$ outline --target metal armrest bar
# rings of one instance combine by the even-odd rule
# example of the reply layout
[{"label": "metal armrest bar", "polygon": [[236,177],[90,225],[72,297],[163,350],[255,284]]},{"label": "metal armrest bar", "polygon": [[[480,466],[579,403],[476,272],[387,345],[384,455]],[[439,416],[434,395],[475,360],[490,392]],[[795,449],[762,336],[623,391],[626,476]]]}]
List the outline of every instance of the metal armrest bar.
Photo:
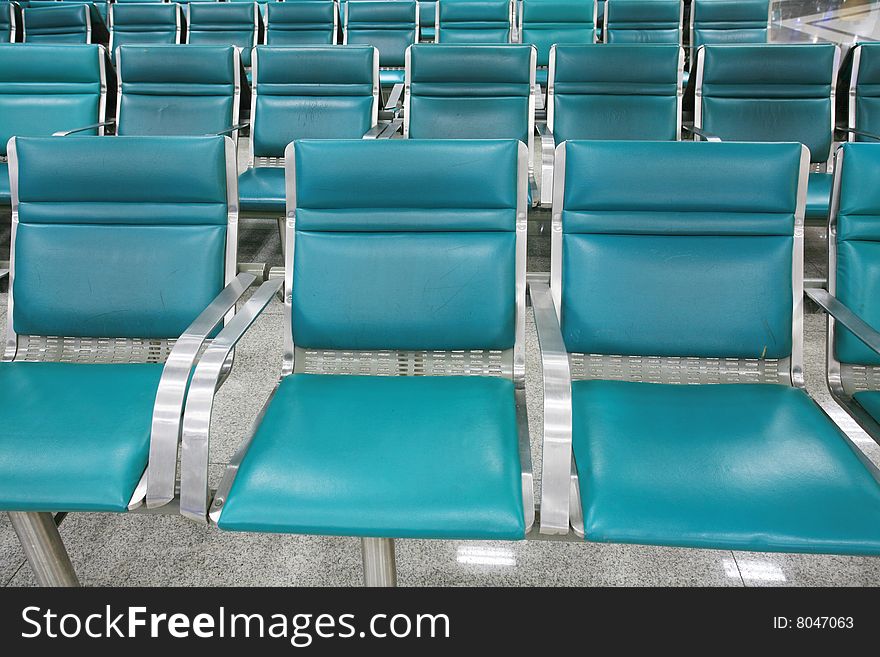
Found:
[{"label": "metal armrest bar", "polygon": [[189,518],[203,523],[207,522],[208,498],[208,481],[209,433],[214,397],[226,359],[232,350],[264,309],[272,300],[283,283],[279,278],[263,283],[254,294],[206,349],[194,372],[185,403],[181,448],[181,483],[180,504],[181,514]]},{"label": "metal armrest bar", "polygon": [[175,495],[177,452],[181,428],[181,418],[184,400],[193,364],[205,339],[255,280],[255,276],[248,273],[241,273],[207,306],[177,340],[165,364],[158,386],[152,419],[149,462],[147,473],[146,504],[148,508],[158,508],[172,501]]},{"label": "metal armrest bar", "polygon": [[403,123],[403,119],[396,118],[386,124],[382,124],[379,126],[381,129],[374,138],[381,139],[390,139],[402,129]]},{"label": "metal armrest bar", "polygon": [[700,137],[710,142],[722,142],[721,138],[717,136],[707,132],[690,124],[683,124],[682,127],[685,131],[689,132],[696,136]]},{"label": "metal armrest bar", "polygon": [[108,126],[115,125],[116,121],[113,120],[106,121],[81,127],[66,131],[60,131],[54,132],[52,136],[58,136],[62,137],[71,135],[77,133]]},{"label": "metal armrest bar", "polygon": [[541,147],[541,165],[542,169],[541,182],[541,196],[540,201],[541,205],[548,206],[552,203],[553,177],[554,163],[556,143],[554,134],[545,123],[536,124],[536,130],[540,139]]},{"label": "metal armrest bar", "polygon": [[224,130],[216,132],[205,136],[223,136],[248,127],[250,123],[246,122],[243,122],[224,129]]},{"label": "metal armrest bar", "polygon": [[404,90],[404,85],[400,83],[394,84],[384,107],[386,111],[396,112],[401,109],[401,100]]},{"label": "metal armrest bar", "polygon": [[556,311],[548,283],[530,280],[529,287],[541,354],[543,378],[544,405],[543,460],[541,510],[539,531],[543,534],[566,534],[569,530],[569,499],[572,464],[572,414],[571,379],[568,355],[561,332]]},{"label": "metal armrest bar", "polygon": [[362,139],[375,139],[379,138],[382,133],[387,129],[388,125],[384,123],[378,123],[370,128],[362,137]]},{"label": "metal armrest bar", "polygon": [[850,128],[843,126],[835,126],[835,129],[843,132],[852,134],[870,139],[877,141],[880,141],[880,135],[878,135],[868,132]]},{"label": "metal armrest bar", "polygon": [[806,288],[806,295],[815,302],[876,353],[880,354],[880,333],[865,322],[846,306],[825,290],[818,288]]}]

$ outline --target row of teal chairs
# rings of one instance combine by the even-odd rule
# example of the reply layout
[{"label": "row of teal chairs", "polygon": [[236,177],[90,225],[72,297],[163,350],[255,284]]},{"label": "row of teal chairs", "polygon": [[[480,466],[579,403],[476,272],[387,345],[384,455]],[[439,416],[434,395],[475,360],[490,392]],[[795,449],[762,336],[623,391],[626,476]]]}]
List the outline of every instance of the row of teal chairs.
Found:
[{"label": "row of teal chairs", "polygon": [[[7,511],[40,584],[77,584],[52,512],[168,512],[230,531],[362,536],[367,584],[395,583],[393,538],[519,540],[532,536],[704,548],[880,555],[880,484],[877,469],[803,389],[803,229],[810,155],[797,143],[566,141],[557,148],[550,277],[526,276],[528,151],[519,140],[302,140],[285,147],[286,231],[281,377],[215,488],[207,478],[214,397],[232,367],[233,350],[278,291],[281,281],[266,281],[232,314],[254,277],[236,272],[238,210],[235,145],[224,137],[15,137],[9,143],[13,212],[7,342],[0,373],[0,509]],[[878,288],[880,144],[846,144],[836,157],[831,248],[831,290],[817,297],[835,315],[829,329],[830,382],[858,422],[878,440],[880,348]],[[541,499],[536,506],[524,382],[533,377],[544,382]],[[531,371],[525,364],[526,308],[531,299],[543,368]],[[689,171],[689,190],[682,194],[680,174]]]}]

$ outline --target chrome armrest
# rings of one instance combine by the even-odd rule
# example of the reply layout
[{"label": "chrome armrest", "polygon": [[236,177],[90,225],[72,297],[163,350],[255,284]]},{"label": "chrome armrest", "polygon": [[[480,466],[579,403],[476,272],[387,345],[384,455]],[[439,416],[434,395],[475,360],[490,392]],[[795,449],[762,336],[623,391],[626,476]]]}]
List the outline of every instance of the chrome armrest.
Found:
[{"label": "chrome armrest", "polygon": [[378,124],[369,130],[363,137],[363,139],[391,139],[402,127],[403,123],[402,119],[394,119],[388,123],[382,123]]},{"label": "chrome armrest", "polygon": [[208,501],[208,482],[209,434],[214,398],[226,360],[235,346],[275,295],[283,283],[283,279],[273,279],[262,284],[255,293],[216,337],[205,351],[194,372],[186,399],[182,428],[181,455],[181,486],[180,509],[182,515],[199,522],[207,523]]},{"label": "chrome armrest", "polygon": [[52,136],[61,137],[68,136],[77,133],[108,126],[116,124],[115,120],[110,120],[81,127],[66,131],[60,131],[54,132]]},{"label": "chrome armrest", "polygon": [[541,182],[540,205],[549,207],[552,203],[554,162],[556,145],[553,133],[545,123],[536,124],[536,131],[539,136],[541,145],[541,165],[542,169]]},{"label": "chrome armrest", "polygon": [[363,135],[362,139],[376,139],[388,128],[388,124],[384,123],[378,123],[371,128]]},{"label": "chrome armrest", "polygon": [[820,288],[807,288],[805,291],[808,297],[817,304],[876,353],[880,354],[880,333],[863,320],[845,305],[825,290]]},{"label": "chrome armrest", "polygon": [[690,124],[683,124],[681,128],[686,131],[709,142],[722,142],[721,138],[717,136],[707,132]]},{"label": "chrome armrest", "polygon": [[400,83],[396,83],[392,88],[384,107],[385,111],[397,112],[401,107],[401,99],[404,89],[404,85]]},{"label": "chrome armrest", "polygon": [[870,139],[877,141],[880,141],[880,135],[878,135],[868,132],[850,128],[842,126],[836,126],[835,129],[845,133],[852,134]]},{"label": "chrome armrest", "polygon": [[246,122],[243,122],[227,128],[221,131],[215,132],[205,136],[221,136],[229,134],[248,127],[250,123]]},{"label": "chrome armrest", "polygon": [[9,270],[7,269],[0,269],[0,279],[2,279],[9,275]]},{"label": "chrome armrest", "polygon": [[529,280],[529,288],[537,331],[542,362],[544,401],[542,497],[539,532],[543,534],[567,534],[569,530],[569,500],[572,466],[572,409],[570,365],[549,286],[546,282]]},{"label": "chrome armrest", "polygon": [[147,472],[146,504],[148,508],[158,508],[174,500],[176,477],[177,453],[181,427],[181,418],[184,400],[193,364],[203,343],[211,332],[255,280],[253,274],[241,273],[207,306],[177,340],[164,366],[157,391],[152,419],[149,461]]}]

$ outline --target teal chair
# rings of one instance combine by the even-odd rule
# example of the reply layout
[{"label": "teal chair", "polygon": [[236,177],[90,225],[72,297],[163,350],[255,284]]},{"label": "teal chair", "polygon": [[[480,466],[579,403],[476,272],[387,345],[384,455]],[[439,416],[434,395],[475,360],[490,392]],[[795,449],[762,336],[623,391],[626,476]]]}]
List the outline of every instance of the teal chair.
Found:
[{"label": "teal chair", "polygon": [[500,44],[513,42],[514,21],[514,0],[439,0],[437,4],[434,42],[448,44]]},{"label": "teal chair", "polygon": [[518,15],[518,24],[519,42],[534,45],[537,49],[537,61],[536,80],[539,85],[546,88],[548,81],[548,70],[551,49],[554,44],[591,44],[596,42],[596,0],[591,3],[583,0],[520,0]]},{"label": "teal chair", "polygon": [[142,46],[164,44],[168,45],[181,43],[182,12],[179,3],[124,3],[116,2],[111,5],[109,13],[110,26],[110,49],[112,54],[120,46],[125,44]]},{"label": "teal chair", "polygon": [[283,217],[285,210],[285,196],[283,158],[286,146],[295,139],[305,138],[326,139],[347,139],[378,135],[378,109],[379,99],[378,52],[371,46],[321,46],[283,47],[259,46],[253,52],[252,113],[250,135],[250,157],[247,170],[239,177],[239,192],[242,212],[254,215]]},{"label": "teal chair", "polygon": [[235,45],[240,51],[241,63],[247,68],[251,67],[250,55],[254,46],[258,45],[261,22],[261,14],[257,3],[206,2],[188,3],[186,10],[187,34],[185,43],[196,45]]},{"label": "teal chair", "polygon": [[701,46],[697,51],[695,70],[695,128],[722,140],[745,141],[798,141],[810,149],[812,169],[809,182],[806,215],[807,222],[827,222],[831,185],[830,165],[835,121],[835,86],[840,57],[840,49],[832,44],[725,44]]},{"label": "teal chair", "polygon": [[0,46],[0,173],[0,207],[9,208],[11,197],[7,156],[7,141],[14,136],[48,136],[60,130],[72,129],[79,126],[92,125],[91,134],[102,134],[106,108],[107,83],[105,69],[105,51],[101,45],[31,45],[26,48],[10,44]]},{"label": "teal chair", "polygon": [[0,509],[7,512],[40,585],[77,585],[77,580],[51,514],[70,512],[123,512],[143,510],[146,495],[155,509],[174,499],[178,441],[187,383],[199,350],[253,280],[249,273],[236,277],[237,211],[234,146],[229,138],[91,137],[16,137],[9,141],[13,217],[6,347],[0,367],[0,382],[6,392],[0,399]]},{"label": "teal chair", "polygon": [[771,17],[770,0],[692,0],[690,10],[690,38],[691,60],[695,49],[704,44],[734,43],[767,43]]},{"label": "teal chair", "polygon": [[419,21],[419,5],[416,1],[396,0],[350,0],[344,3],[343,44],[369,45],[378,49],[380,60],[380,81],[383,86],[403,84],[404,80],[405,56],[406,50],[411,44],[418,43]]},{"label": "teal chair", "polygon": [[583,139],[604,140],[656,140],[665,141],[681,139],[682,100],[684,52],[681,47],[671,44],[622,44],[614,45],[595,44],[591,45],[555,45],[551,48],[550,61],[551,77],[548,88],[547,123],[538,125],[542,152],[541,205],[548,206],[552,203],[554,162],[556,145],[567,140]]},{"label": "teal chair", "polygon": [[419,15],[420,35],[421,41],[433,41],[435,37],[437,0],[419,0]]},{"label": "teal chair", "polygon": [[662,43],[682,45],[682,28],[684,4],[681,0],[607,0],[604,17],[603,36],[605,43]]},{"label": "teal chair", "polygon": [[880,440],[880,335],[876,330],[880,323],[880,309],[876,300],[880,284],[877,264],[880,253],[880,193],[880,145],[873,143],[844,144],[836,153],[834,190],[829,229],[828,276],[828,290],[808,289],[807,294],[829,313],[827,328],[827,383],[833,397],[875,441]]},{"label": "teal chair", "polygon": [[[414,139],[517,139],[527,145],[530,154],[534,153],[536,48],[529,45],[445,45],[441,43],[412,45],[407,52],[403,129],[404,137]],[[539,196],[532,169],[533,158],[529,157],[529,199],[537,205]]]},{"label": "teal chair", "polygon": [[279,284],[272,280],[267,295],[248,303],[207,351],[193,377],[183,424],[181,513],[200,522],[208,518],[226,531],[362,536],[367,585],[394,585],[394,538],[523,540],[533,521],[534,507],[524,388],[527,149],[518,141],[307,140],[294,142],[286,149],[287,201],[284,356],[281,380],[265,405],[253,433],[245,437],[211,500],[207,480],[210,415],[219,366]]},{"label": "teal chair", "polygon": [[23,34],[25,43],[40,44],[92,44],[92,29],[91,14],[88,5],[77,3],[56,3],[52,2],[23,7]]},{"label": "teal chair", "polygon": [[266,44],[272,46],[288,46],[333,45],[337,44],[338,14],[336,3],[329,0],[298,0],[278,3],[274,2],[266,4]]},{"label": "teal chair", "polygon": [[0,43],[14,43],[17,38],[17,34],[19,18],[19,13],[18,6],[12,2],[2,2],[0,5]]},{"label": "teal chair", "polygon": [[[566,535],[571,529],[587,541],[798,553],[880,554],[880,481],[859,450],[803,389],[803,225],[809,154],[803,145],[790,143],[618,142],[567,141],[559,147],[553,222],[550,283],[537,281],[530,287],[544,366],[545,414],[541,517],[541,533]],[[688,171],[691,194],[681,195],[680,172]]]},{"label": "teal chair", "polygon": [[863,43],[855,46],[851,52],[848,64],[851,74],[847,83],[848,94],[841,94],[840,101],[848,101],[846,110],[847,122],[845,129],[848,141],[863,141],[876,142],[880,141],[880,48],[878,43]]}]

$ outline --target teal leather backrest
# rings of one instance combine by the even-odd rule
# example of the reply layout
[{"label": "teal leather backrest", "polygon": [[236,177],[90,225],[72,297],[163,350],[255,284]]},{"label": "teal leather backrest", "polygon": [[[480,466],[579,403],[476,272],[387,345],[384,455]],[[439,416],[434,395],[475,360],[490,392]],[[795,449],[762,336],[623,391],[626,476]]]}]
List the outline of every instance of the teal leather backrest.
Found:
[{"label": "teal leather backrest", "polygon": [[437,7],[437,27],[434,42],[452,44],[492,44],[509,43],[511,39],[512,4],[507,0],[439,0]]},{"label": "teal leather backrest", "polygon": [[391,140],[359,140],[355,141],[297,141],[286,159],[287,179],[295,181],[295,196],[288,198],[288,212],[295,211],[295,245],[292,267],[292,329],[295,345],[312,348],[433,350],[504,349],[514,347],[516,319],[516,228],[521,162],[526,164],[526,147],[515,141],[463,140],[429,141]]},{"label": "teal leather backrest", "polygon": [[[857,46],[853,55],[854,59],[854,72],[852,78],[851,85],[855,90],[855,95],[850,108],[849,127],[874,135],[880,135],[880,43],[864,43]],[[854,141],[868,141],[876,144],[878,140],[854,135]]]},{"label": "teal leather backrest", "polygon": [[117,135],[189,135],[196,136],[218,133],[237,123],[237,87],[239,71],[239,61],[234,46],[205,46],[183,45],[141,46],[126,45],[116,49],[116,60],[120,83]]},{"label": "teal leather backrest", "polygon": [[824,162],[830,157],[834,104],[832,96],[839,57],[837,46],[827,44],[739,44],[702,46],[697,53],[696,123],[706,131],[724,140],[745,141],[796,141],[804,144],[810,149],[812,162]]},{"label": "teal leather backrest", "polygon": [[[800,144],[756,144],[689,142],[569,141],[557,148],[556,163],[564,166],[564,198],[553,200],[554,214],[561,207],[561,327],[568,350],[587,354],[753,358],[783,358],[792,354],[793,244],[801,171],[806,185],[806,154]],[[687,171],[689,192],[683,195],[678,181],[682,171]]]},{"label": "teal leather backrest", "polygon": [[[18,138],[10,142],[10,170],[19,172],[13,182],[13,211],[19,212],[13,247],[13,326],[16,333],[53,336],[170,338],[179,336],[224,286],[228,206],[227,175],[235,186],[233,146],[227,137],[80,137]],[[227,151],[231,160],[227,171]]]},{"label": "teal leather backrest", "polygon": [[549,65],[550,49],[555,44],[592,44],[595,39],[595,30],[594,3],[586,0],[524,0],[520,7],[521,43],[534,45],[537,49],[537,66],[545,66]]},{"label": "teal leather backrest", "polygon": [[683,1],[679,0],[607,0],[604,21],[604,39],[606,43],[663,43],[682,44],[682,34]]},{"label": "teal leather backrest", "polygon": [[[870,325],[880,329],[880,215],[880,146],[876,143],[845,144],[838,159],[840,171],[835,173],[840,177],[836,220],[836,263],[829,289],[837,298]],[[835,356],[842,363],[861,364],[873,366],[880,365],[880,357],[838,322],[835,327]]]},{"label": "teal leather backrest", "polygon": [[122,44],[140,45],[175,44],[180,42],[181,20],[181,12],[179,4],[151,3],[123,4],[114,3],[110,9],[111,48],[114,50]]},{"label": "teal leather backrest", "polygon": [[436,23],[436,16],[437,0],[421,0],[419,3],[419,20],[422,33],[426,31],[433,36]]},{"label": "teal leather backrest", "polygon": [[376,51],[370,46],[318,46],[284,47],[259,46],[253,55],[255,99],[252,122],[254,154],[259,157],[281,157],[290,141],[303,138],[350,139],[362,137],[376,122],[378,85]]},{"label": "teal leather backrest", "polygon": [[554,74],[550,86],[551,99],[548,114],[548,125],[553,132],[557,143],[571,139],[613,139],[674,140],[679,138],[681,105],[679,96],[683,62],[683,51],[679,46],[668,44],[621,44],[615,45],[593,44],[580,46],[556,45],[553,52],[551,69]]},{"label": "teal leather backrest", "polygon": [[292,45],[327,45],[336,43],[337,8],[335,3],[328,0],[307,0],[293,2],[271,3],[267,5],[266,44],[275,46]]},{"label": "teal leather backrest", "polygon": [[529,98],[531,82],[534,78],[535,48],[527,45],[440,45],[423,44],[410,47],[408,107],[406,111],[407,137],[419,139],[479,138],[496,139],[518,139],[528,144],[531,130]]},{"label": "teal leather backrest", "polygon": [[736,43],[766,43],[768,36],[769,10],[770,0],[694,0],[691,4],[691,48],[695,49],[703,44]]},{"label": "teal leather backrest", "polygon": [[64,4],[59,3],[55,6],[23,7],[24,40],[26,43],[43,44],[90,44],[91,30],[90,9],[85,5],[77,3]]},{"label": "teal leather backrest", "polygon": [[96,45],[36,45],[0,44],[0,154],[5,155],[7,142],[12,136],[48,136],[56,132],[94,124],[103,120],[102,94],[105,84],[103,47]]},{"label": "teal leather backrest", "polygon": [[203,2],[191,2],[187,9],[187,43],[195,45],[234,45],[240,49],[241,61],[244,66],[250,67],[251,50],[256,44],[257,33],[259,22],[259,9],[257,3]]},{"label": "teal leather backrest", "polygon": [[16,37],[16,18],[15,5],[9,2],[0,2],[0,43],[11,43],[15,41]]},{"label": "teal leather backrest", "polygon": [[345,43],[370,45],[378,49],[380,56],[380,65],[384,67],[403,67],[405,63],[405,53],[408,46],[417,42],[418,31],[417,20],[417,11],[418,3],[414,1],[396,0],[373,1],[369,0],[352,0],[345,3]]}]

